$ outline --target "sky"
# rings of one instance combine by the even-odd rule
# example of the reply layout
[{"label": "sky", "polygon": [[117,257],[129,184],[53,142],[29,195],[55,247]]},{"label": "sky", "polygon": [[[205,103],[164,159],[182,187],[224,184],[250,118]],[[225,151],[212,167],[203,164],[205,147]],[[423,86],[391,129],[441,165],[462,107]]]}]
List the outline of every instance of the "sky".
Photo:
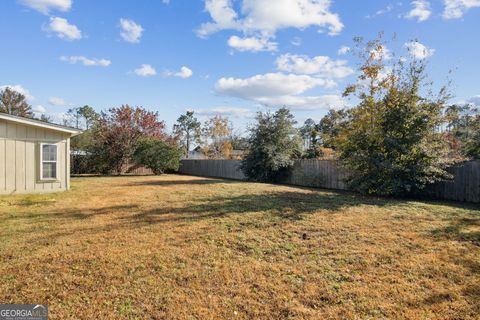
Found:
[{"label": "sky", "polygon": [[346,85],[356,82],[358,62],[350,52],[355,35],[374,40],[379,32],[384,32],[387,38],[396,34],[396,40],[388,44],[388,49],[398,55],[413,56],[426,60],[430,79],[438,86],[445,84],[451,69],[453,102],[468,102],[480,104],[480,45],[478,34],[480,27],[480,0],[355,1],[350,0],[171,0],[3,0],[0,9],[0,88],[9,86],[25,94],[36,113],[46,113],[58,122],[69,108],[90,104],[98,111],[127,104],[157,111],[170,128],[181,113],[193,109],[201,120],[213,115],[228,116],[237,130],[243,131],[258,111],[272,110],[281,106],[289,107],[300,123],[309,117],[317,121],[330,109],[351,105],[351,101],[342,98],[341,94]]}]

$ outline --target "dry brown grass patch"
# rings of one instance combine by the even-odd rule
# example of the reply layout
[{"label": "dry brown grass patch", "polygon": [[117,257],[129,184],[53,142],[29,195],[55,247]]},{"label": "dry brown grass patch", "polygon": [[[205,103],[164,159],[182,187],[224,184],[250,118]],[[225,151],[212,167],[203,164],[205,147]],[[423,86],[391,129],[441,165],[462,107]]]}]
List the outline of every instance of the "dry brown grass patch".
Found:
[{"label": "dry brown grass patch", "polygon": [[473,206],[454,204],[379,199],[329,191],[183,176],[167,175],[158,177],[73,178],[73,190],[63,194],[0,197],[0,301],[6,303],[48,303],[52,319],[249,319],[253,318],[284,319],[378,319],[393,318],[416,319],[475,319],[480,317],[480,211]]}]

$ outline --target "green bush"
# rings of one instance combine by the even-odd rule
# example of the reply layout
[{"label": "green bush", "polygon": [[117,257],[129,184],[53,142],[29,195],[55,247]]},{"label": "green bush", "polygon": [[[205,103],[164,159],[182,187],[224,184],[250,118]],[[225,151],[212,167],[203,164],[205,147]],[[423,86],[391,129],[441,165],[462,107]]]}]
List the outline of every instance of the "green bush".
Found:
[{"label": "green bush", "polygon": [[139,164],[151,169],[157,175],[164,173],[166,171],[174,171],[178,170],[180,163],[180,158],[182,154],[182,150],[161,140],[150,138],[140,139],[139,141],[133,155],[133,159]]},{"label": "green bush", "polygon": [[299,159],[302,153],[301,144],[301,138],[299,135],[298,130],[294,127],[295,123],[293,116],[287,108],[281,108],[275,114],[268,113],[257,113],[257,123],[250,131],[250,136],[248,140],[249,148],[248,153],[242,162],[241,168],[245,175],[252,180],[265,182],[272,181],[281,181],[288,173],[295,159]]}]

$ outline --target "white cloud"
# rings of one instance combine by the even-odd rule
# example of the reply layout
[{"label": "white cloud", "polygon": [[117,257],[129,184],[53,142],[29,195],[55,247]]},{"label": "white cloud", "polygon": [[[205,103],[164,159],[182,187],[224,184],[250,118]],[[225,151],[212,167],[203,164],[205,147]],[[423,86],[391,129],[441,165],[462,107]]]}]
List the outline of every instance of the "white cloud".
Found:
[{"label": "white cloud", "polygon": [[276,51],[278,43],[269,41],[268,38],[247,37],[241,38],[237,36],[231,36],[228,41],[228,45],[233,48],[239,51],[249,51],[253,52],[266,51]]},{"label": "white cloud", "polygon": [[338,55],[344,55],[350,52],[351,50],[351,48],[347,46],[342,46],[337,52]]},{"label": "white cloud", "polygon": [[371,51],[371,56],[372,54],[373,59],[378,60],[382,59],[383,60],[390,60],[392,57],[391,51],[384,45],[382,45],[380,46],[374,50]]},{"label": "white cloud", "polygon": [[326,109],[324,110],[333,109],[339,109],[347,105],[343,98],[339,95],[331,94],[333,95],[309,96],[283,96],[263,98],[258,101],[260,103],[267,106],[285,106],[293,108],[297,110],[311,110]]},{"label": "white cloud", "polygon": [[157,74],[156,71],[151,65],[147,64],[142,64],[140,67],[134,70],[134,73],[138,75],[139,76],[146,77],[153,76]]},{"label": "white cloud", "polygon": [[302,43],[302,39],[299,37],[295,37],[291,40],[291,44],[295,46],[300,46]]},{"label": "white cloud", "polygon": [[141,37],[144,30],[141,25],[140,25],[136,23],[132,20],[120,18],[120,25],[122,30],[120,34],[123,39],[128,42],[133,43],[137,43],[139,42]]},{"label": "white cloud", "polygon": [[58,17],[50,17],[50,22],[46,30],[55,33],[60,39],[71,40],[78,40],[82,38],[82,34],[80,30],[74,25],[69,23],[66,19]]},{"label": "white cloud", "polygon": [[469,9],[477,7],[480,7],[480,0],[444,0],[445,10],[444,8],[443,17],[446,19],[454,19],[461,18]]},{"label": "white cloud", "polygon": [[292,95],[300,94],[310,89],[317,87],[331,87],[335,85],[335,82],[317,78],[306,75],[298,75],[278,73],[267,73],[269,74],[257,75],[246,79],[234,78],[222,78],[217,81],[216,86],[217,92],[228,95],[241,98],[248,99],[265,96]]},{"label": "white cloud", "polygon": [[46,109],[41,105],[37,105],[37,106],[33,108],[33,112],[37,113],[42,114],[46,112]]},{"label": "white cloud", "polygon": [[65,112],[50,112],[46,114],[51,120],[51,122],[61,124],[66,124],[70,123],[74,120],[71,115]]},{"label": "white cloud", "polygon": [[162,3],[167,4],[171,3],[170,2],[170,0],[162,0]]},{"label": "white cloud", "polygon": [[202,37],[208,36],[208,35],[224,29],[234,29],[239,30],[241,26],[241,22],[237,22],[237,14],[232,7],[231,0],[205,0],[205,9],[210,15],[213,21],[214,22],[203,23],[197,31],[197,34]]},{"label": "white cloud", "polygon": [[477,96],[474,96],[466,100],[468,101],[465,101],[469,104],[472,104],[476,106],[480,106],[480,95],[475,95]]},{"label": "white cloud", "polygon": [[269,74],[257,75],[246,79],[228,78],[222,78],[217,81],[215,88],[218,93],[233,97],[256,102],[268,106],[280,106],[284,105],[292,107],[312,108],[324,108],[327,104],[338,105],[338,97],[334,95],[322,96],[302,96],[302,94],[311,89],[318,87],[329,88],[336,85],[335,81],[317,78],[306,75],[301,75],[277,73],[267,73]]},{"label": "white cloud", "polygon": [[51,97],[48,99],[48,103],[51,105],[58,106],[66,106],[67,104],[64,99],[57,97]]},{"label": "white cloud", "polygon": [[225,116],[229,116],[237,118],[246,118],[251,117],[255,114],[252,111],[246,108],[233,107],[227,106],[218,106],[218,107],[198,109],[195,109],[194,112],[199,115],[204,116],[214,116],[218,115]]},{"label": "white cloud", "polygon": [[7,88],[9,88],[13,91],[15,91],[23,95],[24,95],[27,100],[31,101],[35,99],[34,96],[32,96],[28,90],[22,86],[17,84],[18,85],[4,85],[0,86],[0,91],[3,90]]},{"label": "white cloud", "polygon": [[269,40],[274,38],[277,31],[281,29],[290,28],[304,29],[313,26],[318,27],[321,33],[326,29],[330,35],[335,35],[340,33],[344,27],[338,15],[330,11],[331,1],[327,0],[242,0],[238,13],[233,6],[233,0],[205,0],[205,9],[210,15],[212,21],[202,24],[196,32],[201,37],[206,37],[211,34],[223,30],[234,30],[241,31],[248,39],[254,36],[258,39],[265,39]]},{"label": "white cloud", "polygon": [[388,4],[386,7],[379,10],[375,12],[375,14],[365,16],[367,17],[365,18],[371,19],[376,17],[379,16],[383,15],[390,12],[394,9],[394,6],[392,4]]},{"label": "white cloud", "polygon": [[417,1],[413,1],[412,4],[413,8],[405,17],[409,19],[413,19],[416,18],[418,22],[422,22],[428,20],[431,14],[430,3],[427,1],[423,0],[419,0]]},{"label": "white cloud", "polygon": [[405,46],[413,57],[417,59],[425,59],[430,57],[434,54],[435,50],[436,49],[431,49],[429,48],[417,41],[413,41],[405,43]]},{"label": "white cloud", "polygon": [[57,10],[65,12],[66,11],[70,10],[70,9],[72,5],[72,0],[20,0],[20,3],[44,14],[49,14],[50,10]]},{"label": "white cloud", "polygon": [[65,56],[61,56],[59,60],[67,62],[71,64],[81,63],[85,66],[97,66],[106,67],[110,65],[112,61],[105,59],[90,59],[83,56],[71,56],[69,57]]},{"label": "white cloud", "polygon": [[190,77],[193,75],[193,71],[187,67],[186,66],[182,66],[180,70],[181,71],[176,72],[168,71],[163,72],[163,75],[167,77],[173,76],[183,78],[185,79]]},{"label": "white cloud", "polygon": [[329,78],[343,78],[353,74],[354,70],[346,66],[347,61],[343,60],[333,60],[327,56],[317,56],[312,58],[302,55],[285,54],[278,57],[276,61],[276,65],[279,70],[299,74],[317,75]]}]

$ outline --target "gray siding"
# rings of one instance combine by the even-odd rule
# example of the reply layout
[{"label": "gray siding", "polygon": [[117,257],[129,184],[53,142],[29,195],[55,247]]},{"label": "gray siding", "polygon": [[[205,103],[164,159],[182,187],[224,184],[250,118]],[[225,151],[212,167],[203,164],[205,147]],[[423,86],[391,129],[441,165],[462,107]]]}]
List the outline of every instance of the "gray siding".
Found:
[{"label": "gray siding", "polygon": [[[20,124],[0,119],[0,194],[40,192],[52,192],[65,190],[69,188],[69,135],[58,131]],[[55,143],[58,147],[58,154],[57,165],[58,179],[55,181],[41,181],[39,178],[40,159],[39,154],[39,147],[40,143]]]}]

